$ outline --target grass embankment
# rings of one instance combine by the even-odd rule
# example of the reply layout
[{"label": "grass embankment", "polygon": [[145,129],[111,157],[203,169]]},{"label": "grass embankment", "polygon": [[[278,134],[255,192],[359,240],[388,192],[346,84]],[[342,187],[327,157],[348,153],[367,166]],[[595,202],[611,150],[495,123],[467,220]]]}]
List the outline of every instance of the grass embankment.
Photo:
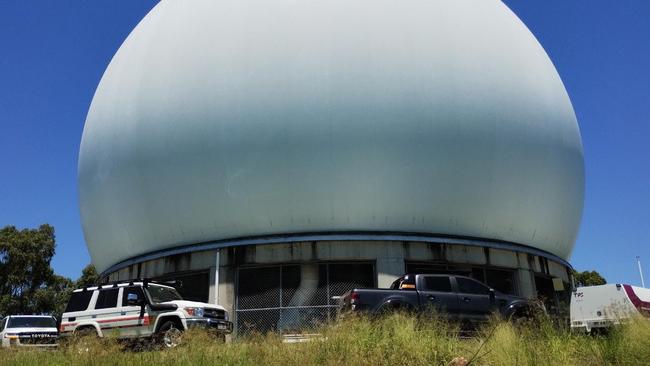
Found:
[{"label": "grass embankment", "polygon": [[350,319],[322,330],[323,336],[310,342],[286,344],[276,335],[256,336],[224,344],[214,342],[212,337],[204,332],[194,331],[187,333],[183,345],[171,350],[130,352],[115,341],[99,340],[91,344],[88,351],[81,351],[74,342],[55,351],[11,350],[0,350],[0,364],[40,365],[283,365],[463,365],[460,356],[475,365],[650,365],[650,322],[642,319],[616,329],[606,336],[592,336],[577,334],[553,326],[549,323],[514,327],[509,323],[497,322],[487,325],[472,339],[462,339],[456,326],[438,320],[422,319],[398,314],[381,320]]}]

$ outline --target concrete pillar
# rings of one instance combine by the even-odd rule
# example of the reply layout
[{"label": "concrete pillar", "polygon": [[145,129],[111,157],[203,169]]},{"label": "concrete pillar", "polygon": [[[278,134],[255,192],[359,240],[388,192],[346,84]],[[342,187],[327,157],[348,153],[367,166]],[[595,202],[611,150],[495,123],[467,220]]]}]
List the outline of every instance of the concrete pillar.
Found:
[{"label": "concrete pillar", "polygon": [[231,320],[233,320],[235,316],[235,283],[236,271],[233,266],[221,266],[219,270],[219,305],[223,306],[229,313],[231,317]]},{"label": "concrete pillar", "polygon": [[214,258],[213,265],[209,269],[209,302],[215,304],[219,304],[220,301],[219,296],[219,286],[220,282],[219,270],[221,266],[220,263],[221,256],[220,254],[220,250],[216,250],[214,253]]},{"label": "concrete pillar", "polygon": [[213,266],[209,268],[209,287],[208,302],[214,304],[219,304],[220,300],[218,294],[218,285],[220,281],[218,279],[218,267]]},{"label": "concrete pillar", "polygon": [[399,277],[403,275],[405,270],[403,246],[399,245],[396,245],[396,243],[384,245],[385,246],[376,252],[381,253],[376,260],[377,284],[379,288],[387,288]]},{"label": "concrete pillar", "polygon": [[[310,263],[300,265],[301,274],[299,287],[295,291],[289,301],[288,306],[302,306],[307,305],[312,296],[315,295],[318,289],[319,279],[319,265],[317,264]],[[300,309],[294,308],[283,310],[277,325],[278,331],[299,329],[304,322],[303,316]]]},{"label": "concrete pillar", "polygon": [[516,270],[517,281],[518,287],[517,291],[519,296],[530,298],[536,298],[536,290],[533,272],[529,270],[520,268]]}]

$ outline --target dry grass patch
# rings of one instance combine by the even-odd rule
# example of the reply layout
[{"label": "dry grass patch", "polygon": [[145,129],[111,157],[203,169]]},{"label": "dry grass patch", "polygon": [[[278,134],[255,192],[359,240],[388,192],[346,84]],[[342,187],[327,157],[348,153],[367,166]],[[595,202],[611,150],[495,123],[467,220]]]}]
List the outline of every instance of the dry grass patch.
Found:
[{"label": "dry grass patch", "polygon": [[131,347],[112,339],[71,340],[56,350],[50,351],[5,349],[0,351],[0,363],[15,365],[265,365],[455,365],[597,365],[640,365],[650,363],[650,321],[639,319],[615,329],[605,336],[594,336],[571,333],[567,328],[559,328],[547,321],[517,326],[496,319],[479,330],[474,338],[468,339],[461,336],[458,326],[439,319],[396,314],[385,318],[373,320],[361,317],[350,318],[321,330],[322,336],[306,343],[283,343],[281,337],[274,334],[252,336],[224,344],[217,341],[212,334],[196,330],[186,332],[182,346],[164,351],[154,347]]}]

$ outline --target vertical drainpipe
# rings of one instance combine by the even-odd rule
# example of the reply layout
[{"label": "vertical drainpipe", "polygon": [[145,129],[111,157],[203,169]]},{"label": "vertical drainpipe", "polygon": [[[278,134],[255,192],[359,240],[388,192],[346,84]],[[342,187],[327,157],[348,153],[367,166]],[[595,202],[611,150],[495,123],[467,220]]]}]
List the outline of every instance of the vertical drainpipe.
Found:
[{"label": "vertical drainpipe", "polygon": [[219,280],[220,260],[220,249],[216,249],[215,270],[215,277],[214,284],[215,288],[214,292],[215,296],[214,301],[215,304],[219,304]]}]

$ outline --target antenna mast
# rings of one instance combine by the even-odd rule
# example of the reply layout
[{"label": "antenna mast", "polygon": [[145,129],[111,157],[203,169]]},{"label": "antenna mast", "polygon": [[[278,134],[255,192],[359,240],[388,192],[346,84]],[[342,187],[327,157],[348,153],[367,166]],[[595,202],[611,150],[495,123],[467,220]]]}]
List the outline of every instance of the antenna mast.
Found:
[{"label": "antenna mast", "polygon": [[643,288],[645,288],[644,279],[641,265],[640,258],[639,256],[636,256],[639,272],[641,279],[641,283]]}]

